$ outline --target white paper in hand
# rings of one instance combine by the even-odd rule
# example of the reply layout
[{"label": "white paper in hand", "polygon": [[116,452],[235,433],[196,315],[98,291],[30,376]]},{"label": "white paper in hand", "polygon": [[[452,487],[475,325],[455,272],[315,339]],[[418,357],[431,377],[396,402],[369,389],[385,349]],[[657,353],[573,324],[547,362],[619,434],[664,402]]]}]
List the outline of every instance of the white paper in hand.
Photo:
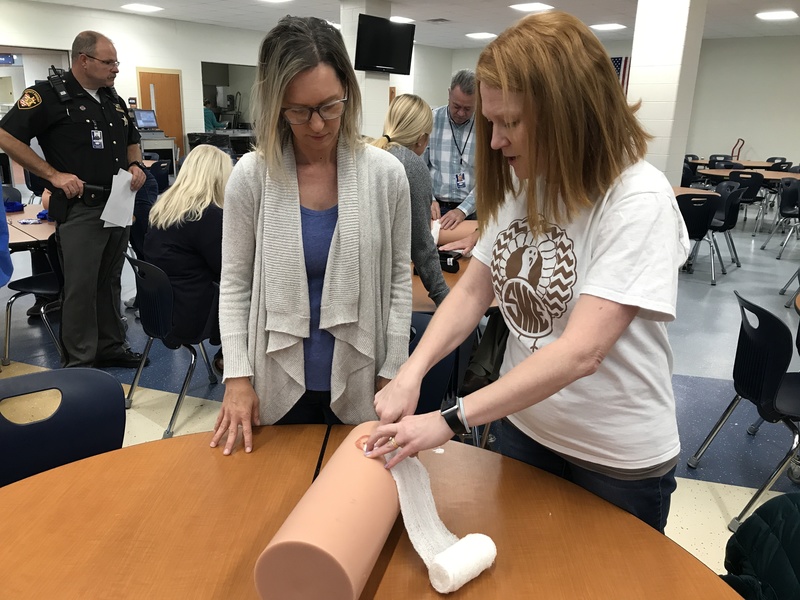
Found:
[{"label": "white paper in hand", "polygon": [[136,192],[130,188],[132,176],[128,171],[120,169],[117,174],[113,177],[111,191],[105,207],[101,215],[101,219],[105,222],[104,227],[125,227],[132,224],[132,220],[135,196]]}]

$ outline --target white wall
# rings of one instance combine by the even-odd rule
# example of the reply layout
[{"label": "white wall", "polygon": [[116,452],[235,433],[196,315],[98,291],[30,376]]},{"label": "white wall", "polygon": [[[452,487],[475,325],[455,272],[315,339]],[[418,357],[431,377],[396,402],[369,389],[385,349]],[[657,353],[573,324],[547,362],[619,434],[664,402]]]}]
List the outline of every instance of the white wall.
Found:
[{"label": "white wall", "polygon": [[229,81],[230,93],[235,95],[238,91],[241,95],[241,99],[239,105],[239,109],[241,113],[240,121],[247,122],[253,122],[249,112],[250,108],[250,97],[251,91],[255,78],[256,68],[251,66],[235,65],[229,65]]},{"label": "white wall", "polygon": [[796,164],[800,161],[800,113],[797,108],[800,95],[800,36],[732,39],[705,39],[702,46],[687,148],[687,152],[707,157],[713,153],[729,154],[738,137],[745,139],[745,145],[740,155],[742,159],[762,160],[770,156],[784,156]]},{"label": "white wall", "polygon": [[8,98],[0,98],[0,103],[7,104],[13,104],[21,95],[26,86],[24,68],[23,66],[0,66],[0,78],[5,77],[11,77],[12,93],[12,97]]},{"label": "white wall", "polygon": [[452,50],[421,45],[415,45],[413,74],[414,78],[413,92],[421,97],[430,105],[434,107],[446,104],[448,99],[447,91],[452,74]]},{"label": "white wall", "polygon": [[51,65],[63,69],[70,69],[68,54],[62,51],[45,54],[40,53],[30,54],[24,54],[24,67],[25,85],[30,86],[34,85],[36,80],[42,80],[46,79],[49,73],[49,69]]}]

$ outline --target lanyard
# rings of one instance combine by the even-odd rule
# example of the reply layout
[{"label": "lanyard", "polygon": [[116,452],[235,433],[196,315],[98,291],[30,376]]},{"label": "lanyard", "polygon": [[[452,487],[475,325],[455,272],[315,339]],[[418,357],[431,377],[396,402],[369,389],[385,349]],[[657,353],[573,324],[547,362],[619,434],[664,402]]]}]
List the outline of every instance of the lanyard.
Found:
[{"label": "lanyard", "polygon": [[474,118],[471,124],[469,131],[464,141],[463,148],[459,148],[456,138],[455,132],[453,128],[453,123],[451,118],[449,114],[449,106],[447,110],[448,114],[448,123],[450,127],[452,136],[453,142],[459,154],[460,160],[460,165],[463,166],[463,154],[466,149],[474,124]]}]

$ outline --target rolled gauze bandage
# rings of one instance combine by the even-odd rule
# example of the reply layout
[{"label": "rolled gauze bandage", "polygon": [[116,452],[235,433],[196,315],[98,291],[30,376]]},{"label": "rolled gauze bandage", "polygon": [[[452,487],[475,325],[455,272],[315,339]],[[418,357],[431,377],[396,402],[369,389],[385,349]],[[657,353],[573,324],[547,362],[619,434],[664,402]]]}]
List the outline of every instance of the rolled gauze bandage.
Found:
[{"label": "rolled gauze bandage", "polygon": [[396,482],[403,518],[411,543],[428,568],[430,582],[437,592],[449,593],[457,590],[493,564],[497,553],[495,544],[488,536],[480,534],[470,534],[460,539],[447,529],[437,513],[427,470],[417,458],[407,458],[392,468],[392,474]]},{"label": "rolled gauze bandage", "polygon": [[481,572],[492,565],[496,556],[496,547],[492,539],[482,534],[468,534],[457,542],[435,556],[429,568],[429,579],[435,590],[441,593],[449,593],[457,590],[466,583],[478,576]]},{"label": "rolled gauze bandage", "polygon": [[340,446],[257,560],[254,572],[257,591],[262,599],[291,600],[355,600],[359,598],[399,513],[398,495],[395,483],[381,460],[372,460],[364,457],[363,443],[359,446],[356,441],[372,432],[376,423],[365,423],[355,428]]}]

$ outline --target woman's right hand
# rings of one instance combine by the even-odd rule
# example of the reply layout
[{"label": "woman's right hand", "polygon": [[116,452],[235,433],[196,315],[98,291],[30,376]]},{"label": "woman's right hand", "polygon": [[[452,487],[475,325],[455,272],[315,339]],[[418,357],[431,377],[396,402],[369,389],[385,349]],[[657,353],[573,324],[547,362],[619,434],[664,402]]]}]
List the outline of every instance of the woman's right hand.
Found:
[{"label": "woman's right hand", "polygon": [[223,454],[228,455],[232,453],[240,425],[243,433],[245,453],[250,453],[252,449],[252,425],[260,425],[259,400],[248,377],[239,377],[226,380],[225,385],[226,386],[221,409],[214,428],[214,434],[210,444],[212,448],[217,446],[221,438],[227,433],[227,438]]},{"label": "woman's right hand", "polygon": [[375,395],[374,407],[381,424],[393,423],[398,421],[405,416],[413,414],[418,404],[421,379],[407,374],[403,374],[402,371]]}]

